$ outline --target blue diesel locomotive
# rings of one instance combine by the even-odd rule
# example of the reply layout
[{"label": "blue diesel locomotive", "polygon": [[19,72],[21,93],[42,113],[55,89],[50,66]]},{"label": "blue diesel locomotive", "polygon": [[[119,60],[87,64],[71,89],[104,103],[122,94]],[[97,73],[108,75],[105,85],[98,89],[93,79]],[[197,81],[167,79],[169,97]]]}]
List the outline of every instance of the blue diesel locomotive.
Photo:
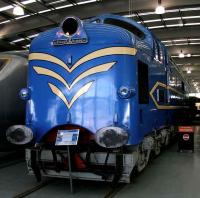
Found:
[{"label": "blue diesel locomotive", "polygon": [[[17,126],[9,130],[8,138],[12,143],[22,144],[32,142],[34,146],[27,149],[26,154],[27,165],[30,173],[34,173],[39,181],[41,176],[60,177],[69,177],[68,156],[66,145],[70,145],[70,153],[73,176],[80,179],[103,180],[111,181],[118,179],[123,182],[129,182],[131,173],[135,167],[139,172],[147,165],[151,152],[159,154],[161,146],[168,144],[173,133],[173,127],[186,107],[184,103],[185,95],[189,88],[187,83],[184,79],[174,63],[170,59],[166,49],[162,43],[158,41],[150,31],[138,23],[120,16],[107,14],[83,21],[73,16],[66,17],[59,27],[42,33],[32,41],[29,54],[28,87],[21,90],[20,94],[21,98],[27,101],[26,114],[26,126]],[[16,133],[22,137],[15,140]]]}]

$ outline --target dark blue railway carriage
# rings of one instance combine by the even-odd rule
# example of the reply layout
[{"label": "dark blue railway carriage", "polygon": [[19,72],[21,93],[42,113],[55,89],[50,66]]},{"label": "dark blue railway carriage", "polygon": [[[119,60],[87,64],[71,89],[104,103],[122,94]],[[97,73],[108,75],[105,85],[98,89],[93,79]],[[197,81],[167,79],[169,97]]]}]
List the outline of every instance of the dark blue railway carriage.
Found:
[{"label": "dark blue railway carriage", "polygon": [[151,152],[159,153],[162,145],[168,144],[172,133],[172,127],[176,121],[173,116],[185,109],[184,101],[187,84],[181,76],[175,65],[170,60],[166,48],[153,36],[151,32],[141,25],[131,20],[116,15],[104,15],[83,21],[75,17],[69,16],[62,22],[61,26],[42,33],[31,42],[29,58],[28,87],[21,90],[21,97],[27,101],[26,116],[26,127],[21,128],[27,143],[33,140],[34,146],[26,151],[29,171],[35,173],[38,178],[42,175],[61,177],[68,177],[68,159],[65,144],[74,144],[71,148],[72,169],[75,176],[80,179],[109,180],[118,178],[122,181],[128,182],[134,166],[140,171],[146,166]]}]

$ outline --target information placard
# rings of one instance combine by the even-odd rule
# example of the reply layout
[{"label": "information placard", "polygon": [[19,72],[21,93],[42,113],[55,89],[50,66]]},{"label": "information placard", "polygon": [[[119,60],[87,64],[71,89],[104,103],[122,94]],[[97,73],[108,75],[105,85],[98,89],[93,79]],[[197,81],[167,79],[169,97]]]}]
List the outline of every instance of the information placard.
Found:
[{"label": "information placard", "polygon": [[55,145],[58,146],[62,146],[77,145],[79,136],[79,129],[74,129],[72,130],[58,130],[56,141]]},{"label": "information placard", "polygon": [[194,133],[194,127],[192,126],[179,126],[178,129],[179,132],[182,133]]}]

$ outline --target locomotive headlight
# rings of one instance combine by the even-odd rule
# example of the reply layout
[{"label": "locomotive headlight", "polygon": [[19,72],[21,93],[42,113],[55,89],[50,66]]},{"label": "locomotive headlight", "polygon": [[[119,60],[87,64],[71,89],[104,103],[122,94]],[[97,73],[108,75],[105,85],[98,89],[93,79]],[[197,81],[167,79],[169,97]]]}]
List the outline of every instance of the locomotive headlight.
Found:
[{"label": "locomotive headlight", "polygon": [[19,95],[22,100],[26,100],[30,99],[30,90],[28,88],[24,88],[20,90]]},{"label": "locomotive headlight", "polygon": [[125,86],[121,86],[118,91],[119,98],[120,97],[124,99],[127,99],[132,97],[135,93],[135,90]]},{"label": "locomotive headlight", "polygon": [[72,17],[68,17],[61,23],[61,27],[66,36],[71,36],[75,34],[78,30],[80,21],[79,20],[78,18]]},{"label": "locomotive headlight", "polygon": [[103,147],[108,148],[116,148],[120,147],[124,145],[128,142],[128,133],[124,128],[111,126],[110,127],[100,128],[102,129],[98,130],[95,136],[96,143]]},{"label": "locomotive headlight", "polygon": [[31,129],[30,128],[23,125],[16,125],[9,127],[6,132],[6,137],[9,142],[13,144],[19,145],[23,145],[31,142],[33,138],[33,133]]}]

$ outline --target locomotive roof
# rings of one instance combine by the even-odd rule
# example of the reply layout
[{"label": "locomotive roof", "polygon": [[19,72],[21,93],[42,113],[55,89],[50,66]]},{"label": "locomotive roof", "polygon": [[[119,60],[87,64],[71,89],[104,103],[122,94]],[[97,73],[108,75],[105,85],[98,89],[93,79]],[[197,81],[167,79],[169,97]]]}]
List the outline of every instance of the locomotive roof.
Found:
[{"label": "locomotive roof", "polygon": [[[106,20],[111,19],[120,21],[124,22],[123,21],[132,26],[132,28],[136,28],[138,31],[142,32],[144,36],[143,39],[141,36],[140,38],[144,40],[151,46],[153,46],[153,41],[152,43],[153,38],[152,34],[147,28],[133,20],[117,15],[109,14],[105,14],[95,17],[92,18],[86,21],[92,22],[96,21],[100,23],[107,23]],[[136,33],[135,35],[137,36]],[[109,24],[111,24],[110,22]]]},{"label": "locomotive roof", "polygon": [[136,28],[144,34],[144,37],[140,39],[146,42],[153,50],[154,47],[154,43],[153,45],[154,40],[158,42],[161,48],[162,48],[165,54],[166,52],[168,57],[169,56],[167,52],[167,50],[165,46],[161,43],[159,39],[156,38],[154,34],[141,24],[140,24],[133,20],[128,18],[123,17],[118,15],[110,14],[104,14],[99,16],[91,18],[91,19],[85,21],[92,22],[96,21],[100,23],[106,23],[104,22],[108,19],[112,19],[116,20],[123,21],[131,25],[133,27],[131,28]]},{"label": "locomotive roof", "polygon": [[132,25],[133,28],[138,28],[138,30],[142,32],[144,35],[144,37],[142,38],[140,38],[150,45],[153,50],[154,48],[154,41],[156,41],[159,45],[165,55],[166,56],[170,59],[169,62],[169,63],[179,74],[182,79],[184,79],[185,83],[188,84],[188,83],[184,77],[182,72],[181,72],[173,61],[174,60],[171,60],[167,50],[163,43],[161,43],[159,39],[156,38],[154,34],[145,27],[142,25],[131,19],[123,17],[118,15],[108,14],[105,14],[95,17],[92,18],[87,21],[92,22],[94,22],[95,21],[99,23],[105,23],[107,19],[112,19],[126,22],[131,25]]}]

